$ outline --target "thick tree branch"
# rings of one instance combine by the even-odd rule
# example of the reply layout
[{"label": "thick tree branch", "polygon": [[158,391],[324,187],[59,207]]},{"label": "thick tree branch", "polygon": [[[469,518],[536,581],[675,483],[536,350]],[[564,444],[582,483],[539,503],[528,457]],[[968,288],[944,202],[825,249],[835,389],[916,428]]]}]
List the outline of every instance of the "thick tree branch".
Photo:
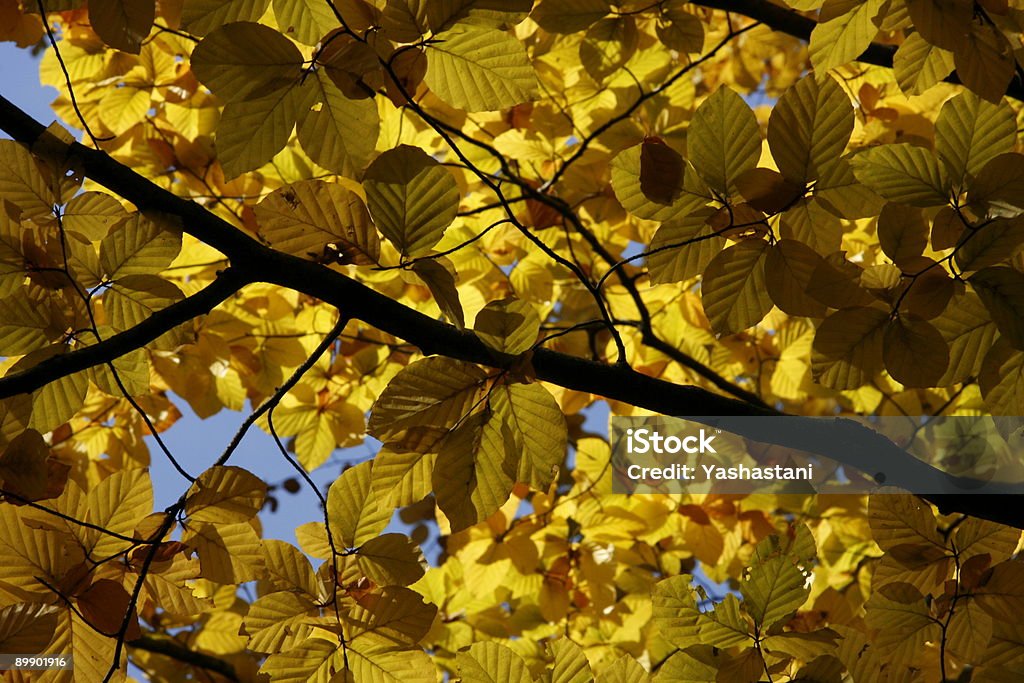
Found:
[{"label": "thick tree branch", "polygon": [[[816,25],[816,21],[797,12],[765,0],[692,0],[692,4],[703,7],[721,10],[745,16],[764,24],[773,30],[784,33],[804,41],[809,41],[811,33]],[[896,47],[873,42],[857,59],[856,61],[892,69]],[[1006,95],[1014,99],[1024,101],[1024,83],[1015,78],[1008,87]],[[944,81],[954,84],[963,84],[954,70]]]},{"label": "thick tree branch", "polygon": [[95,344],[73,352],[53,356],[38,365],[0,378],[0,400],[18,394],[30,393],[49,383],[82,370],[101,364],[109,363],[131,351],[144,346],[177,326],[207,313],[236,292],[246,281],[238,270],[230,268],[221,272],[211,284],[199,292],[155,313],[137,326]]},{"label": "thick tree branch", "polygon": [[179,662],[215,673],[230,681],[239,681],[237,674],[229,662],[214,656],[192,650],[173,638],[146,635],[128,643],[129,647],[166,656]]},{"label": "thick tree branch", "polygon": [[[183,229],[223,251],[231,260],[232,267],[204,291],[166,310],[176,309],[176,316],[185,315],[184,304],[217,287],[203,300],[212,307],[249,278],[297,290],[337,307],[345,317],[358,319],[415,345],[424,352],[495,367],[502,365],[475,335],[428,317],[328,267],[269,249],[196,204],[167,192],[110,157],[74,143],[70,146],[71,158],[85,158],[85,170],[92,179],[140,207],[154,208],[183,218]],[[886,483],[901,488],[949,492],[934,498],[945,511],[958,511],[1024,529],[1024,515],[1006,499],[985,495],[962,495],[976,482],[944,473],[905,452],[885,437],[853,421],[789,416],[766,420],[745,421],[735,432],[745,437],[817,454],[867,473],[892,472]],[[540,348],[532,355],[537,378],[569,389],[596,394],[667,415],[689,416],[703,422],[702,416],[774,416],[775,412],[713,393],[699,387],[678,385],[636,372],[626,366],[599,363]],[[57,378],[109,360],[126,351],[130,339],[140,346],[166,330],[150,321],[89,348],[54,358],[9,378],[0,378],[0,397],[32,391]],[[19,141],[32,145],[44,129],[0,96],[0,125]],[[1020,487],[1006,485],[1000,491],[1019,494]],[[893,462],[901,463],[900,471],[893,474]],[[10,124],[12,109],[18,114]]]}]

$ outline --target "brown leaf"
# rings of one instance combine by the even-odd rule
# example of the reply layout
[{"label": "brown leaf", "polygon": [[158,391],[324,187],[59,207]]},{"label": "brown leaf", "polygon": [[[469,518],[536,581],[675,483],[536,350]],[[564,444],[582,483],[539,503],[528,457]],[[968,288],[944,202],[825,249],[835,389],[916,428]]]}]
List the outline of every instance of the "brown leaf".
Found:
[{"label": "brown leaf", "polygon": [[681,155],[657,137],[648,137],[642,142],[640,164],[640,186],[643,193],[650,201],[665,205],[671,205],[678,196],[681,191],[685,168],[685,163]]}]

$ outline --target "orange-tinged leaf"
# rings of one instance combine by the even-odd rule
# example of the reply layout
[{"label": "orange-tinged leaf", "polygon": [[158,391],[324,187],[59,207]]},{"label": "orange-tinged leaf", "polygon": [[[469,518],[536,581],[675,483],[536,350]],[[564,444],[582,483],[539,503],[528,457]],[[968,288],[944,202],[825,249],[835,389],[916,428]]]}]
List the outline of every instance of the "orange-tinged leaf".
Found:
[{"label": "orange-tinged leaf", "polygon": [[642,143],[640,158],[640,187],[647,199],[658,204],[671,205],[679,195],[682,185],[685,167],[685,163],[681,155],[658,137],[646,137]]}]

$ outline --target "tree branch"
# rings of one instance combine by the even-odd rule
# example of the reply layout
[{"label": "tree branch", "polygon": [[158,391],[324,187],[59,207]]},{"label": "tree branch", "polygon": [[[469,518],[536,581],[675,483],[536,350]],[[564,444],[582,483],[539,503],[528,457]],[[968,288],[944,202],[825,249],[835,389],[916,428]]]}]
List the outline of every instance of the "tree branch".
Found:
[{"label": "tree branch", "polygon": [[[185,231],[219,248],[231,259],[232,267],[203,291],[163,311],[175,310],[174,321],[187,314],[187,303],[201,296],[211,308],[246,281],[257,280],[297,290],[337,307],[344,317],[358,319],[419,347],[424,352],[495,367],[503,365],[472,332],[462,331],[408,307],[333,269],[266,247],[194,203],[174,195],[106,155],[74,143],[69,146],[72,158],[86,158],[88,176],[129,201],[182,217]],[[931,496],[944,508],[1024,529],[1024,516],[1011,500],[985,495],[963,495],[978,482],[944,473],[910,455],[883,436],[852,420],[787,416],[769,420],[747,420],[732,431],[742,436],[823,456],[866,473],[887,472],[889,485],[910,489],[950,492],[941,496]],[[606,397],[667,415],[687,416],[707,424],[727,426],[701,416],[775,416],[774,412],[693,386],[678,385],[645,375],[624,366],[603,364],[540,348],[531,358],[538,379],[567,388]],[[152,322],[160,313],[135,328],[91,347],[50,359],[14,376],[0,379],[0,397],[32,391],[58,378],[111,359],[131,348],[129,344],[143,345],[167,329]],[[0,126],[18,140],[31,146],[44,128],[0,96]],[[1003,485],[998,491],[1019,494],[1020,486]],[[900,462],[900,471],[893,472],[893,462]],[[19,114],[11,123],[11,109]]]},{"label": "tree branch", "polygon": [[146,635],[128,643],[129,647],[154,653],[169,657],[177,661],[215,673],[230,681],[239,681],[237,674],[230,663],[217,657],[192,650],[170,637],[160,637]]},{"label": "tree branch", "polygon": [[[692,4],[703,7],[721,10],[742,15],[760,22],[774,30],[808,42],[811,34],[817,24],[815,20],[766,0],[693,0]],[[887,68],[893,68],[893,60],[896,50],[895,46],[872,43],[857,59],[857,61]],[[1024,102],[1024,83],[1015,78],[1008,87],[1006,96]],[[963,85],[955,71],[943,80],[949,83]]]}]

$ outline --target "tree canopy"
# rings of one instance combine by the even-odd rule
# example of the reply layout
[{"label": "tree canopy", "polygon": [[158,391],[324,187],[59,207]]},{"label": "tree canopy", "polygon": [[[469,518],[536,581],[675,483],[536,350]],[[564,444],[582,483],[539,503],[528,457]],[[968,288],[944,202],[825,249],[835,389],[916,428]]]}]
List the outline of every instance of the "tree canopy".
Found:
[{"label": "tree canopy", "polygon": [[[13,680],[124,680],[128,661],[150,681],[573,683],[1018,681],[1024,666],[1024,564],[1017,556],[1024,520],[1019,496],[615,494],[608,436],[583,427],[587,411],[604,402],[613,415],[762,416],[803,421],[785,447],[821,435],[817,454],[856,468],[867,457],[908,463],[902,489],[919,476],[959,482],[955,464],[922,461],[848,418],[1024,415],[1024,5],[1018,0],[436,0],[0,0],[0,38],[41,52],[40,82],[57,89],[56,122],[37,121],[0,96],[0,226],[0,652],[74,656],[74,671],[12,671]],[[268,432],[295,473],[289,507],[305,516],[292,541],[263,538],[260,519],[277,490],[254,473],[240,442],[251,428]],[[204,418],[239,410],[239,431],[211,463],[169,448],[160,437],[187,411]],[[382,445],[374,457],[343,470],[325,492],[308,477],[336,451],[373,438]],[[167,509],[155,509],[151,459],[165,459],[190,483]],[[436,540],[442,550],[428,563],[420,546]],[[996,466],[1021,471],[1013,454]]]}]

